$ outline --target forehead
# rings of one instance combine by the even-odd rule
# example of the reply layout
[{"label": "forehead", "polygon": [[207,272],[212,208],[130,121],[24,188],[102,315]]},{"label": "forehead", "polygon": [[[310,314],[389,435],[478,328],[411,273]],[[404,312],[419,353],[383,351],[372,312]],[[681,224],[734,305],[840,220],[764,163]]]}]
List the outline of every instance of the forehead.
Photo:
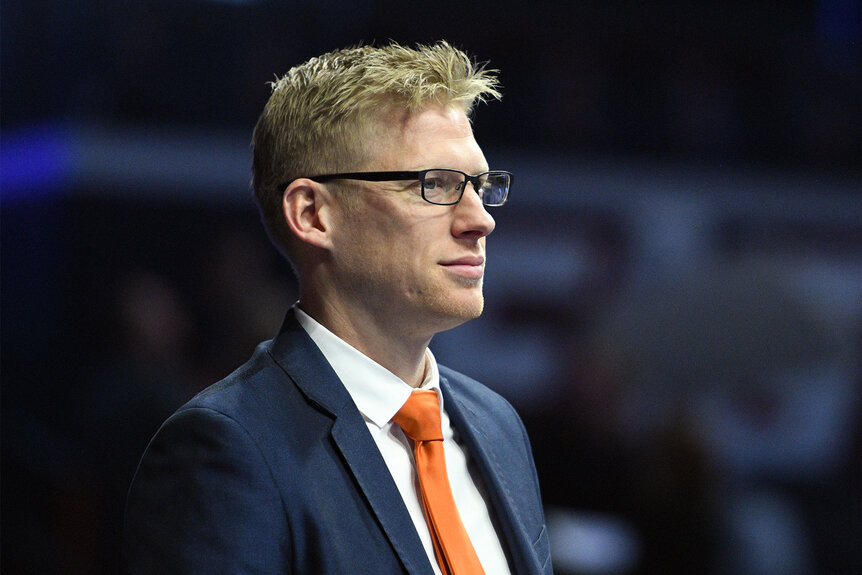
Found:
[{"label": "forehead", "polygon": [[399,118],[400,132],[414,136],[421,136],[445,138],[468,138],[473,136],[472,127],[466,114],[460,109],[453,107],[443,107],[435,106],[413,113],[404,114]]},{"label": "forehead", "polygon": [[473,134],[472,126],[465,112],[457,107],[434,106],[412,113],[404,111],[396,112],[389,115],[383,132],[385,141],[381,143],[378,159],[381,164],[380,169],[422,169],[438,167],[458,168],[467,171],[481,170],[485,165],[485,159]]}]

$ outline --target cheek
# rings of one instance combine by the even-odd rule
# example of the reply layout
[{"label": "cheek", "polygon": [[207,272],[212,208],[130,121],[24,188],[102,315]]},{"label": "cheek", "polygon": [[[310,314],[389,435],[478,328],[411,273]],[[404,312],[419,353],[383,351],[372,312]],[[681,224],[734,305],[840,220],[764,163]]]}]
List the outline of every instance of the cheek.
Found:
[{"label": "cheek", "polygon": [[349,254],[352,266],[364,268],[366,272],[376,277],[385,278],[406,277],[413,274],[418,266],[418,259],[423,256],[417,251],[417,246],[409,239],[384,226],[372,226],[363,230],[347,240],[351,242]]},{"label": "cheek", "polygon": [[391,274],[407,277],[421,274],[428,266],[429,257],[423,245],[404,237],[392,237],[379,255],[381,261],[385,261],[391,268]]},{"label": "cheek", "polygon": [[375,251],[376,262],[369,262],[372,267],[377,269],[379,276],[389,278],[386,283],[391,283],[399,291],[408,293],[425,291],[434,271],[435,260],[433,247],[419,238],[407,235],[393,235],[386,241],[382,243],[382,249]]},{"label": "cheek", "polygon": [[379,198],[372,196],[367,199],[366,209],[348,222],[341,236],[341,242],[350,242],[351,256],[355,265],[363,265],[371,272],[391,278],[401,277],[406,283],[433,272],[434,266],[445,254],[442,245],[451,232],[445,219],[431,210],[417,211],[426,206],[393,206],[391,202],[378,206]]}]

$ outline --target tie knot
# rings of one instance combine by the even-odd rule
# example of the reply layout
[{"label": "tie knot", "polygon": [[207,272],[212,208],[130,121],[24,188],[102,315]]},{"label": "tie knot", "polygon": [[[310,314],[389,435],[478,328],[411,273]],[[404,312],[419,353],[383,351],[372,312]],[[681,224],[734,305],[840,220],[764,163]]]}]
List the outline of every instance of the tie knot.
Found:
[{"label": "tie knot", "polygon": [[427,441],[442,440],[440,412],[437,394],[434,390],[414,390],[406,402],[392,419],[400,426],[408,437],[415,441]]}]

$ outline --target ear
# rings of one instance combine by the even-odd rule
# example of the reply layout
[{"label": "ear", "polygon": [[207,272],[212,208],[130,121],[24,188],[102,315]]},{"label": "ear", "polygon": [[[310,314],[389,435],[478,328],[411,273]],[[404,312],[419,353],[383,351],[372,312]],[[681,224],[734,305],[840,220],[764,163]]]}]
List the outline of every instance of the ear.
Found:
[{"label": "ear", "polygon": [[284,192],[282,200],[282,207],[285,220],[294,235],[302,241],[314,246],[327,249],[331,246],[331,224],[330,220],[332,198],[325,190],[321,184],[305,178],[300,178],[290,183]]}]

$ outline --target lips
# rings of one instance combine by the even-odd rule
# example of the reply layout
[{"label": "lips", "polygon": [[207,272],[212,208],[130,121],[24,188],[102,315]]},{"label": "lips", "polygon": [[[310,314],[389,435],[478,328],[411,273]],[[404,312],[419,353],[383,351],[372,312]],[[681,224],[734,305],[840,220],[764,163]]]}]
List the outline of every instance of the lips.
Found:
[{"label": "lips", "polygon": [[484,257],[480,256],[466,256],[457,259],[443,262],[440,264],[450,271],[465,278],[478,279],[482,277],[484,272]]}]

